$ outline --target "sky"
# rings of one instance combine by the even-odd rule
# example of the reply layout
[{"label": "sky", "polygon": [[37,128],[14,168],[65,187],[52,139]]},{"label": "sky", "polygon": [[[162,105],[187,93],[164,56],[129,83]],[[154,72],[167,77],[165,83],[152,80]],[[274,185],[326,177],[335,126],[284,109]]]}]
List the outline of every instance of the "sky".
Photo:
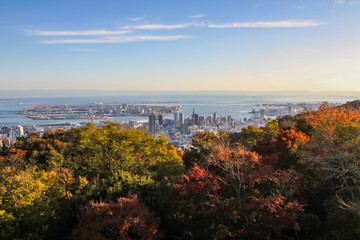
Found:
[{"label": "sky", "polygon": [[360,0],[93,0],[0,0],[0,90],[63,89],[177,91],[212,90],[270,91],[360,91]]}]

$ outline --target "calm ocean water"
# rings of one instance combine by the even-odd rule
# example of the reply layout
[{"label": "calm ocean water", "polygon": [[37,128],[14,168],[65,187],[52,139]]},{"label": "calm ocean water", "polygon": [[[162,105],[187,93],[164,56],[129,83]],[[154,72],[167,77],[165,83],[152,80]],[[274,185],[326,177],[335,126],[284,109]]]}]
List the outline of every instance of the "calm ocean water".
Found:
[{"label": "calm ocean water", "polygon": [[[61,120],[33,120],[17,113],[22,111],[26,107],[30,107],[35,104],[50,105],[77,105],[88,104],[92,102],[124,102],[147,101],[175,101],[179,103],[158,104],[173,106],[182,105],[185,117],[190,117],[194,107],[197,114],[207,116],[217,112],[218,116],[226,116],[230,115],[237,119],[242,119],[251,115],[248,112],[255,108],[257,104],[284,103],[320,103],[326,101],[333,103],[343,103],[360,98],[354,95],[350,96],[333,95],[305,94],[283,94],[245,93],[228,93],[185,93],[167,94],[161,93],[155,94],[137,94],[113,96],[61,97],[27,98],[0,98],[0,125],[4,124],[9,126],[35,124],[39,125],[43,124],[64,123],[67,121]],[[136,120],[147,119],[147,117],[132,116],[134,117],[123,117],[113,118],[113,120],[121,121],[126,123],[132,120]],[[87,120],[67,120],[71,122],[83,122]],[[169,119],[173,116],[165,116]]]}]

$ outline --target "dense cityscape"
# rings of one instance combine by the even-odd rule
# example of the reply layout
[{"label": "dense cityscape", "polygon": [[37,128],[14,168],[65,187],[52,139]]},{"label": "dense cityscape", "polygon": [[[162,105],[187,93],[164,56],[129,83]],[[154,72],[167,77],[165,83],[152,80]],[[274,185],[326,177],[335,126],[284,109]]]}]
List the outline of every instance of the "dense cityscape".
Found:
[{"label": "dense cityscape", "polygon": [[[265,126],[272,119],[286,115],[293,115],[304,110],[316,110],[319,104],[308,104],[304,103],[292,104],[259,104],[253,107],[257,108],[249,112],[249,117],[242,119],[235,119],[231,115],[225,116],[218,116],[215,111],[212,116],[201,116],[193,109],[191,116],[186,116],[181,112],[182,106],[165,106],[144,104],[114,103],[94,103],[87,105],[35,105],[30,108],[26,107],[23,111],[19,113],[35,120],[65,119],[70,120],[63,124],[29,125],[8,126],[4,125],[0,126],[0,145],[11,147],[19,137],[25,137],[32,132],[37,132],[41,136],[46,132],[58,129],[63,129],[68,130],[72,128],[78,128],[86,125],[87,121],[79,123],[71,122],[70,119],[84,119],[90,121],[93,119],[105,119],[94,124],[100,127],[105,124],[106,119],[111,120],[112,117],[121,116],[148,116],[148,120],[129,121],[128,123],[123,123],[123,127],[129,127],[143,129],[148,129],[148,132],[156,135],[161,134],[169,137],[169,142],[178,148],[183,150],[189,148],[193,137],[196,132],[211,132],[216,134],[220,130],[235,132],[241,132],[242,129],[252,125],[259,127]],[[157,102],[160,104],[165,102]]]}]

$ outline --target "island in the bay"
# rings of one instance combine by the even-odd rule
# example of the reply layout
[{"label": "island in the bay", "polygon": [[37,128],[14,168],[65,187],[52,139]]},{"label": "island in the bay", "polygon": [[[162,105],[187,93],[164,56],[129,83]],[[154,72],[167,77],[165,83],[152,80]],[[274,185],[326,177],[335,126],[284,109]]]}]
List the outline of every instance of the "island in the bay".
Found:
[{"label": "island in the bay", "polygon": [[54,119],[99,119],[126,116],[148,116],[152,114],[163,114],[161,115],[171,114],[179,112],[182,108],[181,106],[171,106],[149,105],[152,104],[162,104],[177,103],[175,102],[133,102],[111,103],[95,102],[85,105],[34,105],[30,108],[26,107],[20,114],[26,115],[27,117],[35,120]]}]

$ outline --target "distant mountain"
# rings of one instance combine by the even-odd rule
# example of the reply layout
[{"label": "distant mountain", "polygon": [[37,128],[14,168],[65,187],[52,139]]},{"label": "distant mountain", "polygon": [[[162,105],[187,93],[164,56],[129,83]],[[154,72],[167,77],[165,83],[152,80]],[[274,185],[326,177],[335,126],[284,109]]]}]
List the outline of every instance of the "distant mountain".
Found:
[{"label": "distant mountain", "polygon": [[24,90],[0,90],[0,98],[28,98],[51,97],[78,97],[101,96],[117,96],[142,95],[169,95],[173,94],[192,95],[207,95],[211,94],[222,95],[237,95],[266,96],[270,95],[283,96],[297,96],[310,97],[315,96],[322,100],[326,101],[330,100],[335,97],[346,96],[355,98],[360,95],[360,92],[322,92],[300,91],[242,91],[238,90],[232,91],[218,90],[220,91],[210,90],[195,90],[191,91],[177,90],[160,91],[130,90],[100,90],[78,89],[70,89],[48,90],[44,89]]},{"label": "distant mountain", "polygon": [[145,94],[150,92],[148,91],[135,91],[117,90],[111,91],[113,90],[90,90],[72,89],[50,90],[35,89],[37,90],[0,90],[0,98],[28,98],[51,97],[75,97],[98,96],[113,96],[124,95]]}]

